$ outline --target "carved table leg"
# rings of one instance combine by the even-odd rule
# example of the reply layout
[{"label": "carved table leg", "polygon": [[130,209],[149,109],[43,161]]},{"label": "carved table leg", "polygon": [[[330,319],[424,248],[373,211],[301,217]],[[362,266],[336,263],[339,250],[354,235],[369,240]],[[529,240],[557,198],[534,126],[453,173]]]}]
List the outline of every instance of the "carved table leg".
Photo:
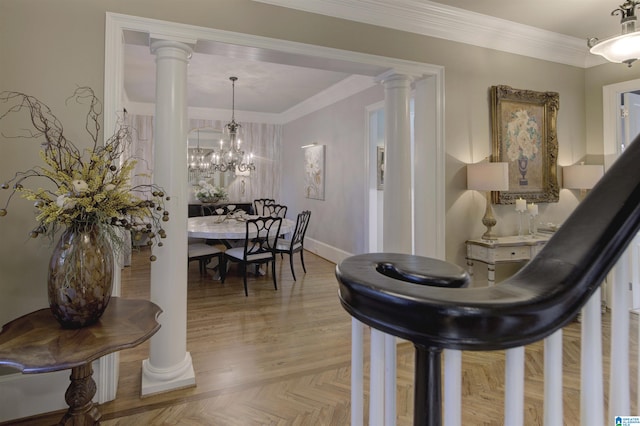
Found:
[{"label": "carved table leg", "polygon": [[65,399],[70,408],[58,424],[60,426],[74,426],[97,425],[101,416],[97,407],[92,400],[96,392],[96,384],[92,377],[93,372],[91,362],[72,369],[70,378],[71,382],[65,394]]}]

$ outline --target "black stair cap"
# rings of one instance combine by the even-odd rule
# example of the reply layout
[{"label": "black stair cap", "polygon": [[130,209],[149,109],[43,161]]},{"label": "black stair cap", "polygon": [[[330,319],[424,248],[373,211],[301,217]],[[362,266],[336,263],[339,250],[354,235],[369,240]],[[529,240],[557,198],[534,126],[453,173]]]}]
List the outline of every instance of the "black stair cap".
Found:
[{"label": "black stair cap", "polygon": [[340,300],[343,306],[352,316],[374,328],[428,347],[468,350],[496,350],[525,345],[543,339],[574,319],[582,307],[599,287],[603,280],[640,228],[640,135],[629,146],[537,255],[515,275],[494,287],[462,288],[469,279],[460,267],[436,259],[393,253],[374,253],[348,257],[336,267]]}]

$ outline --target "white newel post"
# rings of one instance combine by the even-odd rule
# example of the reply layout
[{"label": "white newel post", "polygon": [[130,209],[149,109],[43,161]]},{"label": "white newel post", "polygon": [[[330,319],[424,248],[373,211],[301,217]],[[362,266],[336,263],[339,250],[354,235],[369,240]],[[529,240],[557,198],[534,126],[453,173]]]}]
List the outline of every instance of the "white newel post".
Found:
[{"label": "white newel post", "polygon": [[163,224],[168,236],[164,242],[164,246],[153,250],[158,259],[151,265],[151,300],[162,308],[163,312],[158,319],[162,328],[151,338],[149,358],[142,363],[142,395],[148,395],[188,386],[195,385],[195,375],[190,354],[186,351],[187,309],[187,163],[187,66],[193,48],[183,42],[164,40],[155,40],[152,34],[151,52],[156,55],[156,102],[154,142],[154,182],[163,188],[170,199],[165,203],[171,219]]}]

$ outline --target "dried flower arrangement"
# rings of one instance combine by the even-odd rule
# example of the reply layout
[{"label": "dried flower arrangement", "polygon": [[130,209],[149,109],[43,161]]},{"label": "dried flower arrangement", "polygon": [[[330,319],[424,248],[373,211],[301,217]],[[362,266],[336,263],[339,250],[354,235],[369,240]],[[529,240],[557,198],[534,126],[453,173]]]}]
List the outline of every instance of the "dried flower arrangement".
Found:
[{"label": "dried flower arrangement", "polygon": [[[81,104],[89,104],[85,127],[93,143],[90,149],[81,150],[64,136],[62,125],[47,105],[32,96],[19,92],[0,92],[0,104],[8,104],[8,108],[0,113],[0,120],[14,113],[27,111],[34,129],[26,136],[8,136],[13,137],[43,138],[40,156],[45,165],[18,172],[9,180],[1,184],[1,189],[12,190],[4,207],[0,209],[0,217],[8,215],[11,198],[17,194],[26,199],[32,200],[37,211],[36,219],[38,224],[29,234],[34,238],[41,235],[53,237],[62,224],[67,227],[80,224],[96,224],[116,250],[123,247],[122,233],[117,228],[132,232],[134,240],[146,237],[148,246],[162,246],[160,239],[167,237],[161,222],[169,220],[169,212],[165,210],[164,201],[169,199],[162,189],[153,184],[130,186],[132,172],[137,161],[134,157],[126,157],[126,147],[131,141],[131,128],[125,124],[120,124],[115,133],[103,144],[99,142],[100,128],[99,119],[102,105],[90,87],[79,87],[70,98]],[[45,188],[39,186],[27,187],[27,182],[44,180]],[[157,259],[152,253],[149,260]]]}]

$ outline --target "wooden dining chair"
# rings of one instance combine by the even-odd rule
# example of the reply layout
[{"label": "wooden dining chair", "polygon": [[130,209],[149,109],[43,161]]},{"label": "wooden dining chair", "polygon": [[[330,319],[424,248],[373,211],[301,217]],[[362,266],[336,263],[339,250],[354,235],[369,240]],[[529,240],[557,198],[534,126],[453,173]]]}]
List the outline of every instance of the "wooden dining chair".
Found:
[{"label": "wooden dining chair", "polygon": [[309,222],[311,213],[308,209],[298,214],[295,228],[293,233],[291,239],[279,238],[276,245],[276,253],[285,254],[289,254],[290,266],[294,282],[296,279],[293,263],[293,254],[299,251],[302,266],[305,273],[306,273],[306,266],[305,268],[303,253],[304,249],[303,245],[306,232]]},{"label": "wooden dining chair", "polygon": [[254,199],[254,214],[260,216],[265,216],[264,211],[264,206],[270,204],[275,204],[275,199],[265,198]]},{"label": "wooden dining chair", "polygon": [[260,217],[253,219],[246,220],[246,233],[244,243],[242,247],[236,247],[225,250],[223,258],[224,260],[221,270],[221,280],[224,284],[227,272],[227,261],[235,262],[240,264],[243,278],[245,296],[248,296],[247,281],[247,265],[255,265],[256,269],[263,264],[272,264],[272,274],[274,287],[277,291],[277,285],[275,263],[276,251],[275,253],[276,243],[279,235],[282,222],[282,218],[278,217]]}]

